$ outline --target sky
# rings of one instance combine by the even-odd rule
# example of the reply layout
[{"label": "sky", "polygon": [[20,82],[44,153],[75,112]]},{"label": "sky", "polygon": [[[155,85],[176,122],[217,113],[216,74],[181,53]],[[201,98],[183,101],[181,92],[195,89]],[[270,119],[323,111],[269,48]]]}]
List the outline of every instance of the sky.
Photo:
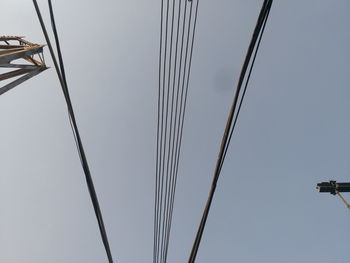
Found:
[{"label": "sky", "polygon": [[[350,45],[350,2],[346,0],[329,1],[323,0],[274,1],[237,127],[222,171],[197,258],[197,263],[229,262],[252,263],[260,262],[309,263],[347,262],[350,240],[349,211],[337,197],[316,192],[315,184],[332,179],[345,182],[350,182],[350,102],[350,54],[347,49]],[[87,1],[53,1],[72,101],[98,196],[115,262],[129,263],[152,262],[156,142],[156,132],[160,1]],[[51,68],[0,97],[0,161],[0,262],[15,263],[107,262],[90,199],[70,128],[64,98],[46,47],[45,52],[47,63]],[[213,1],[200,0],[197,26],[172,229],[168,258],[169,263],[186,262],[209,190],[221,139],[240,70],[262,1],[227,0]],[[2,1],[1,35],[24,35],[28,41],[41,44],[45,43],[31,0]],[[47,2],[39,0],[39,4],[48,28],[49,22]],[[350,195],[343,194],[349,201]]]}]

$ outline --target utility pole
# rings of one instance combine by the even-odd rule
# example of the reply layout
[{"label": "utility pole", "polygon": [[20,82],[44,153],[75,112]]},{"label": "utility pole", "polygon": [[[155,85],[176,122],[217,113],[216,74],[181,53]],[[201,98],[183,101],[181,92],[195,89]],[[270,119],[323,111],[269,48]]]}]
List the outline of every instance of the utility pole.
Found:
[{"label": "utility pole", "polygon": [[[0,36],[0,69],[5,69],[9,70],[3,74],[0,70],[0,82],[6,80],[15,79],[3,86],[0,85],[0,95],[19,85],[25,81],[35,76],[43,71],[47,69],[44,58],[43,53],[43,49],[44,45],[34,44],[28,41],[24,40],[24,38],[19,36]],[[20,59],[23,62],[19,62]],[[19,77],[16,79],[13,78]]]},{"label": "utility pole", "polygon": [[348,209],[350,209],[350,205],[344,198],[341,194],[341,192],[350,192],[350,183],[338,183],[335,181],[330,180],[332,181],[328,182],[324,182],[317,184],[316,190],[317,188],[319,191],[320,192],[329,193],[333,195],[338,195],[340,198],[344,203]]}]

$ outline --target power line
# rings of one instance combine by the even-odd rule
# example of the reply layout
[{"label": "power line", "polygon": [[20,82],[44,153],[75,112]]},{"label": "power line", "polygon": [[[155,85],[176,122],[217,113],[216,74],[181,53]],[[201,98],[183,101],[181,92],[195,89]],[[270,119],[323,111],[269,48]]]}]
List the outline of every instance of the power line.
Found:
[{"label": "power line", "polygon": [[[180,86],[180,82],[182,69],[183,53],[183,49],[185,38],[185,28],[186,22],[187,6],[187,2],[185,2],[183,18],[182,34],[180,54],[179,60],[178,81],[176,96],[175,116],[174,133],[172,147],[172,164],[174,159],[173,157],[174,155],[174,149],[175,133],[177,130],[176,128],[177,124],[177,115],[179,106],[181,109],[182,103],[182,99],[179,105],[178,100]],[[180,6],[181,1],[179,1],[179,15],[178,19],[180,20],[181,10],[181,4]],[[174,72],[174,76],[173,83],[175,86],[176,74],[176,69]],[[170,182],[173,184],[171,188],[172,193],[174,191],[174,187],[173,185],[174,179]],[[168,234],[170,232],[169,228],[170,226],[169,225],[170,221],[167,221],[168,225],[167,230]],[[181,31],[180,30],[179,25],[180,27],[180,23],[178,23],[177,32]],[[173,164],[171,167],[171,174],[173,175]],[[165,259],[166,261],[167,252],[165,254]],[[176,57],[175,61],[177,62],[178,59]],[[167,246],[168,248],[168,242],[166,242]],[[178,41],[176,41],[176,42],[178,46]],[[171,177],[174,178],[173,176]]]},{"label": "power line", "polygon": [[247,89],[251,75],[255,62],[260,45],[265,28],[266,24],[270,11],[270,9],[268,9],[266,17],[264,19],[263,25],[262,29],[260,33],[258,42],[256,46],[253,59],[251,63],[248,75],[246,79],[242,95],[240,100],[238,109],[232,126],[227,144],[226,145],[222,160],[220,165],[219,172],[220,174],[229,146],[229,145],[231,141],[233,133],[237,123],[238,118],[243,102]]},{"label": "power line", "polygon": [[[194,23],[193,27],[192,36],[190,47],[189,66],[187,73],[187,79],[186,83],[184,100],[181,120],[181,122],[179,117],[178,129],[179,128],[177,139],[177,143],[175,152],[174,169],[174,177],[173,190],[172,190],[170,214],[169,232],[168,236],[170,233],[172,218],[174,204],[175,192],[177,180],[179,164],[179,156],[180,158],[182,139],[183,131],[185,116],[187,101],[190,74],[191,70],[192,59],[194,43],[194,38],[196,30],[197,18],[198,12],[199,0],[197,0],[195,11]],[[181,116],[181,107],[180,110],[180,115],[178,116]],[[169,239],[168,237],[167,243],[169,243]],[[190,29],[189,28],[188,33],[190,33]],[[191,6],[191,12],[192,10],[192,4]]]},{"label": "power line", "polygon": [[[249,80],[250,76],[254,63],[255,59],[266,22],[272,4],[272,0],[265,0],[262,6],[251,41],[250,42],[248,49],[242,68],[241,72],[233,102],[231,107],[223,137],[221,143],[220,149],[216,165],[213,179],[207,202],[205,207],[203,213],[196,236],[195,241],[194,241],[188,263],[194,263],[196,258],[200,243],[206,223],[209,212],[219,177],[221,170],[227,151],[238,116]],[[246,72],[248,68],[254,49],[256,50],[251,66],[243,93],[241,97],[241,101],[237,112],[236,111],[241,90],[245,77]],[[236,113],[236,117],[234,123],[233,120]]]},{"label": "power line", "polygon": [[[174,153],[175,138],[177,118],[176,120],[178,105],[178,101],[179,89],[176,89],[176,95],[175,97],[176,79],[176,75],[178,64],[178,50],[179,38],[181,15],[181,2],[183,1],[179,1],[178,14],[177,23],[175,53],[174,70],[172,88],[172,114],[170,124],[171,134],[172,132],[174,136],[170,136],[169,141],[168,165],[169,169],[169,159],[171,160],[170,173],[170,177],[171,179],[169,187],[170,189],[167,205],[167,213],[166,228],[165,245],[166,249],[163,254],[163,256],[166,260],[167,256],[168,246],[169,242],[171,219],[170,221],[171,215],[171,205],[173,189],[174,181],[173,171]],[[173,118],[174,101],[175,99],[175,115]],[[174,118],[174,123],[172,122]],[[181,69],[181,62],[180,67]],[[170,81],[170,74],[169,79]],[[171,159],[170,157],[171,154]]]},{"label": "power line", "polygon": [[[174,187],[173,189],[172,185],[174,181],[174,174],[172,173],[169,175],[172,179],[169,184],[169,187],[171,192],[168,191],[168,200],[166,208],[168,210],[166,223],[167,221],[166,229],[164,235],[164,242],[167,244],[165,248],[163,248],[163,261],[166,262],[166,255],[167,255],[170,232],[171,226],[169,225],[170,221],[170,216],[173,216],[169,214],[170,211],[169,206],[171,206],[170,202],[172,201],[171,197]],[[186,71],[187,59],[188,55],[187,52],[189,37],[189,35],[187,35],[186,53],[185,56],[184,72]],[[188,32],[189,32],[191,24],[192,12],[192,3],[190,7],[190,8],[188,24]],[[185,73],[182,78],[185,79]],[[182,106],[182,104],[181,103],[180,108],[181,110]],[[169,143],[169,151],[170,149],[170,141]],[[168,162],[167,168],[169,168],[169,164]],[[171,172],[172,170],[172,165],[171,167]]]},{"label": "power line", "polygon": [[197,16],[197,12],[194,14],[193,1],[161,0],[161,7],[160,30],[159,69],[158,106],[157,134],[156,175],[154,221],[154,238],[153,263],[165,263],[167,259],[175,194],[180,150],[185,111],[184,111],[187,99],[187,94],[193,50],[193,43],[196,19],[192,16]]},{"label": "power line", "polygon": [[41,14],[39,7],[36,0],[33,0],[34,6],[40,23],[54,63],[55,67],[62,89],[66,102],[68,110],[71,125],[77,148],[79,156],[84,172],[89,192],[94,209],[95,213],[98,223],[103,243],[104,244],[108,259],[110,263],[114,263],[109,245],[107,234],[105,229],[101,211],[92,178],[85,153],[76,121],[73,108],[70,97],[67,84],[66,79],[62,55],[61,52],[58,35],[55,23],[53,10],[51,1],[48,0],[49,5],[52,28],[54,33],[58,55],[59,57],[60,67],[59,67],[43,20]]},{"label": "power line", "polygon": [[154,239],[153,262],[155,263],[159,260],[157,260],[158,254],[158,238],[159,234],[158,230],[159,212],[159,171],[158,169],[160,161],[159,162],[160,154],[160,149],[159,151],[160,144],[159,139],[160,120],[161,88],[161,67],[162,55],[163,23],[163,5],[164,0],[161,0],[161,5],[160,28],[160,37],[159,60],[159,67],[158,78],[159,76],[158,82],[159,80],[158,87],[158,99],[157,122],[157,138],[156,161],[156,178],[155,195],[155,199],[154,222]]},{"label": "power line", "polygon": [[[155,261],[159,262],[161,254],[162,248],[162,242],[163,238],[161,238],[163,234],[162,229],[163,208],[164,182],[164,173],[165,147],[164,143],[166,140],[164,133],[164,112],[165,90],[165,84],[167,53],[168,31],[169,9],[169,0],[167,0],[166,8],[165,29],[164,51],[163,62],[162,59],[162,53],[163,31],[163,17],[164,1],[162,0],[161,5],[161,32],[160,47],[159,70],[159,89],[161,100],[160,98],[161,106],[159,104],[157,108],[161,108],[161,115],[159,112],[158,114],[161,118],[160,123],[160,127],[159,160],[157,169],[158,173],[158,191],[156,195],[157,205],[157,225],[156,250]],[[167,126],[167,114],[165,117],[165,126]],[[161,74],[163,74],[163,78],[162,80]]]},{"label": "power line", "polygon": [[[164,161],[166,160],[165,188],[164,203],[163,216],[162,229],[163,235],[161,247],[161,257],[162,261],[166,261],[165,257],[165,253],[166,247],[165,246],[167,233],[166,232],[166,227],[168,219],[169,188],[170,182],[169,168],[170,152],[170,148],[172,133],[172,128],[171,130],[173,115],[173,108],[174,92],[171,97],[170,94],[171,73],[172,65],[172,59],[173,39],[174,25],[175,5],[175,1],[173,0],[171,21],[170,40],[169,58],[168,69],[167,90],[166,113],[165,135],[164,144],[165,144],[164,151]],[[169,95],[172,101],[171,106],[170,114],[169,133],[169,137],[168,142],[169,140],[167,159],[166,156],[166,152],[168,120],[169,100]],[[167,8],[169,9],[169,0]],[[166,69],[164,65],[164,74]],[[165,166],[164,162],[163,170]],[[165,76],[164,79],[165,81]]]}]

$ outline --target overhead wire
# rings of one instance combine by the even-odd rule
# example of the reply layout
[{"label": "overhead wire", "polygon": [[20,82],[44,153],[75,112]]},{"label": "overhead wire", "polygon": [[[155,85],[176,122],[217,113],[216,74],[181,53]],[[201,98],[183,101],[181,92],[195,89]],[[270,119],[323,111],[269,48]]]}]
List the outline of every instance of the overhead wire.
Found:
[{"label": "overhead wire", "polygon": [[36,0],[32,0],[41,26],[41,27],[51,54],[52,59],[56,70],[66,102],[73,134],[76,144],[79,156],[84,172],[90,196],[94,209],[100,231],[101,236],[106,252],[109,263],[113,263],[113,260],[109,244],[106,230],[104,224],[101,211],[92,178],[83,146],[80,135],[77,125],[73,108],[68,89],[61,50],[60,48],[58,35],[55,23],[53,10],[51,1],[48,0],[49,5],[51,22],[56,42],[56,46],[59,58],[60,66],[59,66],[46,29],[45,24],[42,18],[40,10]]},{"label": "overhead wire", "polygon": [[[166,255],[165,250],[166,252],[167,248],[165,248],[167,232],[166,234],[166,225],[168,222],[168,213],[165,214],[163,214],[163,225],[162,234],[163,232],[162,238],[161,257],[160,262],[166,262],[165,253]],[[170,183],[166,182],[166,186],[165,193],[166,197],[164,201],[164,206],[163,210],[164,212],[168,212],[168,208],[169,200],[168,196],[169,192],[169,184]],[[166,179],[168,182],[169,174],[169,161],[167,164],[167,170]],[[169,58],[170,56],[169,63],[169,69],[171,68],[171,57],[172,55],[170,51]],[[168,81],[170,81],[170,73],[171,71],[169,70]],[[172,40],[170,43],[170,47],[172,47]],[[169,88],[167,94],[169,95]],[[169,152],[170,150],[170,143],[169,145]],[[176,2],[173,0],[173,4],[174,3]],[[170,130],[171,132],[171,128],[170,126]],[[168,158],[170,157],[168,154]],[[170,134],[169,138],[171,136]],[[164,78],[165,80],[165,75]]]},{"label": "overhead wire", "polygon": [[[172,179],[170,183],[168,185],[169,187],[167,190],[168,194],[167,199],[168,200],[166,209],[168,213],[167,212],[166,219],[166,225],[164,224],[163,226],[167,228],[165,229],[164,230],[164,240],[163,238],[164,243],[168,244],[167,240],[170,233],[169,218],[169,208],[171,199],[170,198],[169,193],[171,196],[171,192],[169,190],[170,187],[172,192],[173,188],[172,186],[173,180],[173,174],[168,175],[168,171],[167,170],[167,175],[171,177]],[[165,256],[167,255],[168,246],[164,247],[163,245],[163,253],[162,258],[163,256],[163,262],[167,261]],[[192,13],[190,9],[189,28],[190,26],[191,19]],[[169,155],[170,153],[170,140],[169,142]],[[185,62],[187,58],[187,53],[185,56]],[[169,167],[169,163],[168,161],[167,168],[168,169]],[[169,65],[171,66],[171,61],[169,61]],[[192,6],[191,4],[191,8],[192,10]],[[169,73],[169,77],[170,79],[170,75]],[[171,155],[167,156],[170,157],[170,156]],[[186,66],[186,61],[185,64]]]},{"label": "overhead wire", "polygon": [[[159,262],[159,258],[161,254],[162,244],[162,240],[161,236],[163,235],[162,228],[162,219],[164,187],[164,173],[165,145],[163,145],[165,135],[164,134],[164,108],[165,92],[165,87],[166,79],[165,79],[167,55],[168,30],[169,8],[169,0],[167,0],[166,10],[165,27],[165,31],[164,52],[163,61],[160,60],[160,65],[163,64],[163,68],[160,68],[160,77],[163,72],[163,78],[161,87],[158,88],[161,89],[161,120],[160,143],[159,168],[159,173],[158,171],[159,180],[158,203],[158,216],[157,232],[158,234],[156,238],[157,240],[157,247],[156,262]],[[164,2],[162,0],[162,17],[163,15]],[[160,49],[160,56],[162,53],[162,49]],[[167,123],[165,121],[165,125],[167,128]],[[161,38],[161,43],[163,40]],[[167,121],[167,115],[166,117],[166,121]],[[160,26],[163,27],[163,25]]]},{"label": "overhead wire", "polygon": [[[170,220],[168,232],[169,232],[168,237],[170,234],[171,226],[173,210],[174,206],[175,192],[177,182],[179,163],[179,159],[181,151],[182,139],[185,117],[187,101],[189,85],[190,74],[191,70],[193,50],[196,28],[198,12],[199,0],[197,0],[196,5],[192,32],[192,36],[190,45],[189,64],[187,73],[187,77],[185,89],[184,101],[183,106],[183,110],[180,109],[181,122],[179,118],[179,126],[178,124],[179,129],[177,139],[177,146],[175,151],[174,170],[174,177],[173,188],[171,197]],[[191,8],[190,12],[192,13],[192,2],[191,4]],[[190,27],[187,32],[190,33]],[[169,243],[169,237],[166,242]]]},{"label": "overhead wire", "polygon": [[[163,261],[165,261],[165,250],[166,250],[165,246],[166,236],[167,236],[166,229],[168,218],[168,212],[169,188],[170,183],[169,167],[170,155],[171,151],[170,146],[171,146],[172,128],[171,130],[173,115],[174,92],[174,88],[171,96],[170,95],[170,85],[171,81],[172,63],[173,38],[174,29],[175,9],[175,1],[173,0],[172,9],[171,23],[170,38],[169,61],[168,69],[167,86],[167,102],[166,115],[165,138],[164,142],[165,144],[164,150],[168,149],[168,153],[166,158],[166,151],[164,151],[164,155],[166,159],[166,164],[165,187],[165,195],[164,202],[162,230],[164,237],[162,241],[161,248],[162,252],[161,256]],[[168,119],[169,101],[169,97],[171,97],[171,105],[170,114],[169,131],[168,148],[166,146],[167,142],[166,138],[167,138]],[[169,8],[169,1],[168,6]]]},{"label": "overhead wire", "polygon": [[[175,116],[174,133],[172,147],[172,162],[173,164],[174,149],[175,135],[177,124],[177,116],[179,104],[178,104],[180,83],[182,68],[183,52],[183,48],[185,37],[184,39],[185,33],[186,18],[187,10],[187,1],[185,1],[183,20],[183,24],[182,33],[180,54],[179,61],[179,68],[178,72],[179,72],[177,89],[176,96]],[[174,69],[174,74],[173,85],[175,85],[176,77],[177,73]],[[179,15],[181,14],[181,4],[180,6],[181,1],[179,1]],[[179,20],[178,22],[177,34],[179,33],[180,29],[179,27],[180,25]],[[168,225],[167,228],[167,232],[169,232],[169,221],[167,221]],[[171,165],[171,174],[173,174],[173,165]],[[171,189],[173,193],[173,191],[174,187],[172,185]],[[165,261],[166,259],[167,253],[165,253]],[[178,59],[176,57],[175,61],[177,62]],[[177,19],[180,20],[180,15]],[[178,38],[176,42],[178,45]],[[166,241],[167,245],[168,247],[168,241],[167,243]],[[164,257],[161,259],[164,260]],[[182,105],[181,101],[180,105]],[[173,183],[173,179],[172,182],[170,183]]]},{"label": "overhead wire", "polygon": [[[229,114],[221,144],[215,169],[212,184],[202,216],[190,254],[188,263],[194,263],[196,259],[197,254],[201,240],[208,216],[215,191],[222,167],[233,132],[244,97],[256,56],[269,13],[273,0],[264,0],[254,31],[242,68],[231,108]],[[250,68],[247,80],[241,100],[239,104],[238,113],[236,110],[246,72],[250,62],[254,49],[255,51],[253,61]],[[233,120],[236,113],[236,117],[233,123]],[[258,40],[258,45],[256,45]]]},{"label": "overhead wire", "polygon": [[266,23],[268,19],[270,11],[270,9],[268,9],[266,16],[264,19],[263,26],[259,36],[259,39],[255,49],[254,56],[250,66],[248,75],[246,79],[242,95],[240,99],[240,100],[237,112],[232,126],[231,129],[228,141],[225,148],[222,160],[220,166],[219,173],[220,173],[230,144],[232,137],[233,133],[235,129],[240,112],[247,89],[251,75],[255,62],[260,45],[262,38],[263,34],[265,30]]},{"label": "overhead wire", "polygon": [[[171,160],[170,175],[171,181],[169,186],[170,190],[170,196],[168,199],[168,208],[167,215],[166,230],[165,245],[166,249],[164,253],[164,257],[166,260],[168,249],[170,232],[171,220],[172,215],[171,206],[173,198],[174,182],[174,173],[173,169],[174,157],[175,135],[174,137],[173,135],[171,145]],[[177,1],[179,2],[178,12],[176,36],[175,55],[175,61],[173,79],[173,93],[172,102],[174,102],[176,83],[178,60],[178,47],[179,41],[181,10],[181,1]],[[176,89],[176,98],[175,107],[174,122],[173,126],[171,120],[171,125],[173,128],[172,132],[173,132],[174,136],[176,131],[177,117],[178,103],[179,93],[179,89]],[[180,58],[180,70],[181,68],[181,56]],[[170,150],[170,141],[169,143],[169,152]],[[186,9],[185,11],[184,18],[186,14]],[[185,23],[185,18],[184,21]]]},{"label": "overhead wire", "polygon": [[[187,100],[188,79],[190,75],[190,71],[192,59],[193,42],[195,27],[192,19],[193,13],[193,1],[184,0],[175,2],[178,0],[166,1],[162,0],[161,4],[159,66],[157,137],[156,170],[155,204],[154,215],[154,236],[153,263],[162,263],[167,261],[176,186],[178,168],[179,151],[181,144],[184,114],[184,104]],[[186,8],[189,3],[190,8]],[[185,5],[180,4],[183,1]],[[177,17],[177,23],[174,22]]]},{"label": "overhead wire", "polygon": [[160,173],[159,166],[161,161],[160,158],[160,154],[161,150],[159,149],[161,144],[159,135],[160,131],[160,116],[161,94],[161,75],[162,69],[161,65],[162,59],[162,54],[163,32],[163,12],[164,0],[161,0],[161,4],[160,27],[160,41],[158,69],[158,99],[157,122],[157,134],[156,138],[157,138],[156,161],[156,181],[155,192],[154,227],[154,233],[153,256],[153,261],[154,263],[158,262],[158,246],[159,234],[158,230],[159,214],[159,203],[160,181]]},{"label": "overhead wire", "polygon": [[[160,262],[164,262],[164,251],[165,227],[167,206],[168,188],[169,183],[168,182],[169,178],[168,167],[166,160],[167,139],[168,133],[169,102],[170,90],[170,79],[172,55],[172,51],[173,41],[172,42],[173,35],[174,13],[174,7],[175,1],[173,0],[173,8],[172,15],[170,19],[171,21],[170,40],[169,55],[167,60],[168,45],[169,47],[168,33],[169,13],[170,5],[170,1],[168,0],[167,4],[165,32],[165,52],[163,68],[163,103],[164,101],[164,95],[166,94],[165,122],[165,125],[163,130],[164,134],[163,160],[162,171],[162,183],[161,204],[161,208],[162,214],[159,216],[161,217],[160,228],[161,237],[160,244],[160,251],[159,258]],[[166,73],[168,67],[168,75]],[[170,133],[169,137],[172,135]],[[170,115],[172,116],[172,112]]]}]

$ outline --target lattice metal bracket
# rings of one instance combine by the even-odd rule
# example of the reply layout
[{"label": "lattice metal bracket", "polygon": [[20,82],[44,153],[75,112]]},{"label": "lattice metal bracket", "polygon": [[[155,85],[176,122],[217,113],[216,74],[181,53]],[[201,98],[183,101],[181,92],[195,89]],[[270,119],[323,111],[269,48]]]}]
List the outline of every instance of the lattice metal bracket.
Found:
[{"label": "lattice metal bracket", "polygon": [[[0,74],[0,95],[19,85],[25,81],[37,75],[43,71],[47,69],[43,53],[43,49],[44,45],[34,44],[28,41],[24,40],[24,37],[18,36],[0,36],[0,68],[15,69],[5,73]],[[3,86],[1,85],[1,81],[2,81],[18,77],[20,77]],[[21,62],[17,62],[17,60],[21,60]]]}]

